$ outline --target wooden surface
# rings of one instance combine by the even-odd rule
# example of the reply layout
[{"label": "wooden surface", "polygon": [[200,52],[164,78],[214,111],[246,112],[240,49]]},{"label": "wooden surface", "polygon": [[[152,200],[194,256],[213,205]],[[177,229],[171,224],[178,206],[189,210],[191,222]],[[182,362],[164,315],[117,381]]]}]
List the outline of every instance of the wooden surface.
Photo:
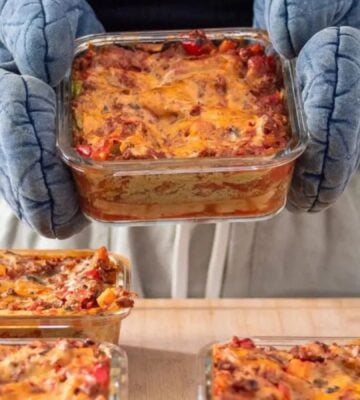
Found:
[{"label": "wooden surface", "polygon": [[360,336],[360,299],[288,300],[269,300],[247,299],[243,300],[138,300],[132,314],[123,323],[121,335],[121,345],[127,352],[129,359],[130,400],[190,400],[196,398],[197,382],[197,374],[196,355],[203,346],[212,341],[228,339],[233,335],[247,336]]}]

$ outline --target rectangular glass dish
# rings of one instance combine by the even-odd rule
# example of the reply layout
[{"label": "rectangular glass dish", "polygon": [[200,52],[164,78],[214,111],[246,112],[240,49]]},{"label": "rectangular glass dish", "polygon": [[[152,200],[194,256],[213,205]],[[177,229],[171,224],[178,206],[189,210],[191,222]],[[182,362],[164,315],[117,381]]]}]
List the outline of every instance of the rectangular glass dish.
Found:
[{"label": "rectangular glass dish", "polygon": [[[99,341],[118,343],[122,320],[129,315],[133,301],[130,291],[130,273],[128,260],[120,255],[113,253],[108,253],[102,248],[95,251],[87,250],[0,250],[0,338],[53,338],[60,337],[89,338]],[[106,269],[107,276],[101,268],[106,268],[103,260],[96,259],[102,254],[108,255],[109,264],[115,269]],[[118,300],[117,292],[123,306],[110,303]],[[64,284],[59,288],[56,283],[59,278]],[[109,276],[108,285],[99,280],[100,275],[105,282]],[[61,262],[67,265],[72,262],[75,266],[71,265],[66,269]],[[70,279],[72,270],[76,278]],[[35,256],[36,262],[31,263]],[[20,269],[25,267],[25,272]],[[60,270],[55,268],[64,268]]]},{"label": "rectangular glass dish", "polygon": [[[282,77],[285,103],[289,121],[290,137],[286,146],[274,154],[268,155],[219,157],[171,158],[101,161],[82,156],[74,149],[73,138],[73,125],[71,104],[73,90],[71,69],[57,90],[57,143],[62,158],[71,168],[78,190],[82,209],[87,217],[98,221],[122,224],[137,224],[141,225],[158,221],[182,221],[187,220],[209,222],[224,219],[235,221],[258,220],[272,217],[281,211],[285,206],[295,161],[305,149],[307,138],[307,131],[302,104],[296,84],[294,62],[277,57],[266,34],[262,30],[235,28],[233,29],[210,29],[205,31],[207,38],[217,43],[226,39],[236,42],[240,47],[250,45],[260,45],[264,47],[266,55],[275,55]],[[83,53],[91,46],[98,48],[109,45],[128,46],[137,46],[141,43],[146,44],[158,44],[191,40],[189,31],[158,31],[156,32],[122,33],[93,35],[78,39],[75,48],[75,58]]]},{"label": "rectangular glass dish", "polygon": [[[46,395],[53,399],[70,399],[128,400],[128,363],[126,353],[119,347],[109,343],[95,343],[88,339],[84,340],[79,339],[39,340],[31,339],[0,339],[0,368],[2,372],[0,383],[0,400],[17,399],[44,399]],[[10,362],[6,363],[5,355],[9,357]],[[12,347],[16,347],[16,353],[12,353]],[[46,377],[42,376],[45,368]],[[50,359],[46,358],[49,353]]]},{"label": "rectangular glass dish", "polygon": [[[224,400],[228,396],[233,400],[245,398],[254,399],[264,393],[266,385],[270,385],[267,395],[280,400],[289,400],[293,399],[314,400],[314,388],[321,399],[359,398],[360,394],[360,384],[355,371],[360,361],[360,338],[348,337],[256,337],[249,339],[239,339],[235,337],[230,341],[218,342],[207,345],[198,354],[198,400],[215,400],[222,399],[221,395],[215,395],[214,390],[221,391],[228,387],[228,382],[236,382],[233,393],[222,394]],[[235,366],[239,359],[235,358],[236,346],[229,352],[218,358],[223,365],[216,368],[217,377],[224,374],[217,382],[215,390],[213,362],[214,347],[235,343],[239,346],[240,357],[248,357],[241,367]],[[278,353],[267,353],[267,356],[246,356],[244,352],[249,351],[254,346],[268,349],[275,348]],[[349,367],[349,376],[357,380],[350,383],[343,375],[344,370],[335,365],[326,367],[328,359],[330,364],[335,359],[340,359],[340,367],[344,365]],[[288,361],[281,352],[291,350],[292,361]],[[351,388],[353,397],[337,397],[345,394]],[[349,346],[349,349],[342,353],[341,346]],[[330,351],[322,346],[329,346],[336,344]],[[217,350],[217,357],[222,354]],[[285,374],[292,374],[290,378]],[[314,380],[309,378],[314,376]]]}]

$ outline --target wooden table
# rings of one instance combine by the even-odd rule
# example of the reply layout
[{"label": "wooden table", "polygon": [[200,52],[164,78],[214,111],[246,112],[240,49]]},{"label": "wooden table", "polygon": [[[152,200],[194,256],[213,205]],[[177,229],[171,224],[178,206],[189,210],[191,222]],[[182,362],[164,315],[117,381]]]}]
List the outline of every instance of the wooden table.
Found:
[{"label": "wooden table", "polygon": [[233,335],[246,336],[356,336],[360,336],[360,299],[278,300],[243,299],[243,300],[138,300],[132,314],[123,324],[121,336],[121,344],[129,356],[130,400],[191,400],[196,398],[197,385],[196,366],[196,355],[203,346],[211,341],[227,339]]}]

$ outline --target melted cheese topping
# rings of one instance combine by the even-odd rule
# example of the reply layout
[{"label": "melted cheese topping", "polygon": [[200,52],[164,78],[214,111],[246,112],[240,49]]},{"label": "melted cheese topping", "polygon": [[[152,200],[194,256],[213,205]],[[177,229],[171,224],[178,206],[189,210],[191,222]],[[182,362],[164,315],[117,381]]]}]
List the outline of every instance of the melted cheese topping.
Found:
[{"label": "melted cheese topping", "polygon": [[104,400],[108,399],[110,372],[110,360],[107,355],[102,352],[97,345],[89,341],[67,340],[63,339],[53,343],[49,343],[37,341],[26,345],[0,345],[0,400],[77,400]]},{"label": "melted cheese topping", "polygon": [[105,248],[100,248],[90,256],[82,257],[67,256],[64,251],[64,257],[57,257],[23,256],[10,251],[0,254],[0,315],[53,315],[96,314],[108,311],[113,311],[133,306],[132,294],[117,285],[117,276],[123,266],[111,260]]},{"label": "melted cheese topping", "polygon": [[208,54],[194,56],[187,54],[179,43],[171,45],[168,49],[156,52],[110,46],[91,48],[75,60],[73,68],[73,89],[74,143],[80,154],[97,160],[179,158],[214,156],[271,155],[287,146],[289,136],[289,127],[280,76],[276,67],[276,58],[264,55],[264,49],[258,45],[247,48],[214,49]]},{"label": "melted cheese topping", "polygon": [[311,343],[293,348],[289,350],[281,350],[269,347],[257,347],[248,339],[241,340],[234,338],[229,344],[213,346],[213,374],[212,387],[214,400],[222,400],[226,399],[237,400],[266,400],[351,400],[360,399],[360,345],[351,345],[341,346],[334,344]]}]

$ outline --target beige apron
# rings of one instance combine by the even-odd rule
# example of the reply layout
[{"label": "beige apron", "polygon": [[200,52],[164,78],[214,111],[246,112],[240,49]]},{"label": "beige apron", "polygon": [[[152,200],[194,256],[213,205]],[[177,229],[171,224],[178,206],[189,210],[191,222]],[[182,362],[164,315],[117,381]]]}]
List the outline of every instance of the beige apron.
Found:
[{"label": "beige apron", "polygon": [[360,174],[356,174],[348,189],[334,206],[318,214],[292,214],[286,211],[271,220],[256,223],[159,225],[150,227],[109,227],[95,223],[75,237],[62,241],[42,238],[16,219],[4,203],[0,204],[1,225],[0,234],[0,247],[19,248],[95,248],[104,244],[114,251],[119,251],[128,255],[132,261],[134,289],[143,297],[238,297],[359,296],[360,290]]}]

